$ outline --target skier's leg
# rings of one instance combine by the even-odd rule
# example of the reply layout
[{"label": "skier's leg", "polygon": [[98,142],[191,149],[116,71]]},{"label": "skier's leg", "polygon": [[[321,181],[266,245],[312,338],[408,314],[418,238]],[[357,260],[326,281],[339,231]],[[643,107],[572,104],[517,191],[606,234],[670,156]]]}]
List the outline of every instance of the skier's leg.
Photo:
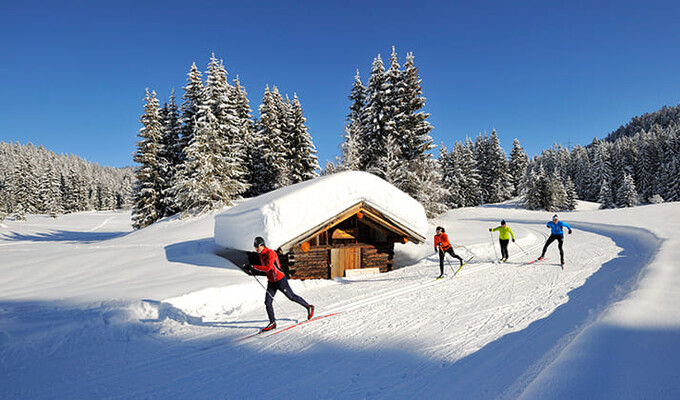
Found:
[{"label": "skier's leg", "polygon": [[277,290],[277,286],[276,283],[268,282],[265,297],[265,303],[266,309],[270,322],[275,322],[275,316],[273,306],[273,298]]},{"label": "skier's leg", "polygon": [[454,251],[452,247],[447,250],[447,251],[452,257],[457,258],[460,262],[461,266],[464,263],[463,258],[457,255]]},{"label": "skier's leg", "polygon": [[509,240],[507,240],[499,239],[499,241],[501,249],[502,258],[507,260],[509,256],[508,252],[508,248]]},{"label": "skier's leg", "polygon": [[560,255],[561,263],[564,264],[564,258],[563,243],[564,239],[563,236],[557,238],[558,242],[558,247]]},{"label": "skier's leg", "polygon": [[283,277],[280,281],[277,282],[279,290],[283,292],[289,300],[293,301],[301,305],[307,309],[309,309],[309,304],[301,297],[295,294],[289,284],[287,278]]},{"label": "skier's leg", "polygon": [[440,276],[443,276],[444,272],[444,264],[445,252],[440,248],[438,252],[439,253],[440,269]]},{"label": "skier's leg", "polygon": [[544,257],[549,245],[555,240],[555,236],[553,235],[551,235],[547,240],[544,246],[540,257],[538,258],[542,258]]}]

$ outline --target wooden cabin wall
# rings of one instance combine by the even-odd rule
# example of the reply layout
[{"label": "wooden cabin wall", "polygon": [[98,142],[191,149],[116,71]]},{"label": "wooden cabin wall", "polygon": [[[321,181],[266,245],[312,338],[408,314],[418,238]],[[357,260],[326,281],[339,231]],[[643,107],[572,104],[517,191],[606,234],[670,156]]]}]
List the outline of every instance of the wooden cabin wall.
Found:
[{"label": "wooden cabin wall", "polygon": [[294,279],[330,279],[330,252],[331,246],[326,245],[311,247],[306,253],[299,246],[295,246],[287,255],[282,263],[288,268],[290,277]]}]

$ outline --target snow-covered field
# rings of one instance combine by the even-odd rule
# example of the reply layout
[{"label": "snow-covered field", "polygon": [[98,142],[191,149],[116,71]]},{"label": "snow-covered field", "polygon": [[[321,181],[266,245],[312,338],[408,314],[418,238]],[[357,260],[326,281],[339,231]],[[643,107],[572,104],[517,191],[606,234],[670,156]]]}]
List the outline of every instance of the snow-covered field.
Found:
[{"label": "snow-covered field", "polygon": [[[275,335],[234,342],[266,324],[263,287],[226,260],[213,240],[214,214],[192,219],[163,221],[143,230],[131,232],[129,213],[81,213],[60,217],[30,216],[26,222],[5,221],[0,227],[0,398],[147,398],[170,399],[205,398],[377,398],[511,398],[676,399],[680,397],[680,238],[680,203],[601,211],[582,203],[577,211],[559,214],[575,231],[565,239],[566,269],[561,271],[556,243],[549,248],[547,261],[525,266],[524,262],[537,257],[549,231],[545,226],[552,213],[521,210],[511,203],[451,211],[431,224],[427,244],[398,246],[397,269],[391,273],[330,281],[290,281],[294,290],[317,307],[317,314],[339,313]],[[458,253],[476,256],[455,278],[433,281],[439,270],[431,241],[436,225],[444,225]],[[500,265],[489,262],[497,257],[497,237],[487,231],[504,218],[517,236],[517,244],[510,244],[510,262]],[[274,304],[281,326],[305,318],[305,311],[279,294]]]}]

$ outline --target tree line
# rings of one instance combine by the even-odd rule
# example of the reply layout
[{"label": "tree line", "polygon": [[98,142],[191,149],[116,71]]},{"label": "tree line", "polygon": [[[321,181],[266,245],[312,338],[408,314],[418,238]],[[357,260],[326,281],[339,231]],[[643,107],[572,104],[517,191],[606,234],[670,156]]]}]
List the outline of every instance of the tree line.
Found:
[{"label": "tree line", "polygon": [[308,129],[301,104],[297,96],[282,95],[275,86],[267,86],[259,110],[259,118],[253,117],[246,90],[237,77],[229,84],[224,63],[213,54],[207,68],[205,82],[194,62],[188,74],[181,105],[177,106],[174,94],[161,107],[155,92],[147,89],[143,114],[139,120],[142,124],[134,160],[139,166],[136,170],[136,183],[134,187],[133,226],[139,228],[149,225],[161,218],[179,213],[195,213],[230,205],[235,199],[253,196],[319,176],[319,168],[315,147]]},{"label": "tree line", "polygon": [[25,145],[0,142],[0,221],[10,214],[16,220],[24,220],[27,213],[41,213],[55,217],[61,214],[82,211],[99,210],[111,210],[129,208],[131,204],[131,190],[134,179],[133,168],[121,168],[103,167],[73,155],[59,155],[41,146],[37,147],[30,143]]},{"label": "tree line", "polygon": [[[630,124],[620,128],[602,140],[595,139],[587,146],[576,146],[570,150],[556,145],[534,158],[529,165],[525,178],[524,200],[529,208],[570,208],[559,201],[541,201],[547,191],[558,192],[557,198],[563,198],[562,187],[565,191],[567,199],[576,198],[600,203],[602,208],[619,208],[668,201],[680,201],[680,146],[680,105],[673,108],[665,107],[660,111],[633,118]],[[675,120],[669,119],[670,114]]]},{"label": "tree line", "polygon": [[407,53],[403,68],[393,46],[388,68],[384,63],[379,53],[373,60],[371,72],[365,85],[362,81],[358,70],[349,97],[351,103],[346,125],[341,158],[335,163],[330,162],[326,164],[325,173],[330,173],[340,170],[360,170],[372,173],[388,181],[420,202],[426,209],[428,216],[435,216],[447,210],[444,201],[446,190],[440,186],[437,162],[430,152],[435,146],[429,133],[434,128],[427,120],[429,114],[424,112],[425,99],[423,95],[422,81],[415,63],[413,53]]},{"label": "tree line", "polygon": [[[173,91],[161,107],[155,92],[147,89],[134,161],[139,165],[134,169],[103,168],[73,156],[59,156],[40,147],[0,143],[0,215],[36,212],[54,215],[75,211],[133,207],[133,227],[140,228],[173,214],[200,212],[232,204],[235,199],[254,196],[319,176],[319,164],[299,98],[281,94],[275,86],[266,87],[255,118],[246,91],[237,76],[230,84],[223,62],[212,55],[204,77],[193,62],[187,77],[180,106]],[[422,203],[430,218],[450,209],[499,202],[518,196],[527,209],[574,210],[578,199],[601,203],[601,208],[628,207],[638,204],[680,200],[680,107],[669,107],[635,118],[603,139],[569,149],[555,145],[530,159],[516,138],[508,156],[500,145],[496,130],[454,143],[450,150],[442,142],[435,159],[431,125],[427,120],[422,84],[413,53],[407,53],[403,67],[393,47],[387,68],[379,53],[374,59],[365,84],[357,70],[349,95],[350,105],[339,159],[326,163],[323,175],[343,170],[363,170],[382,177]]]}]

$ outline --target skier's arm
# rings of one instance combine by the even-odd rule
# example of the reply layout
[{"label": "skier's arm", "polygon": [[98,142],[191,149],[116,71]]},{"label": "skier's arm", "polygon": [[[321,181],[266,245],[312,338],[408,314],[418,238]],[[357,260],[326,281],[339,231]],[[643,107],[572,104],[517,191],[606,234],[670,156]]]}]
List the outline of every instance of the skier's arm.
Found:
[{"label": "skier's arm", "polygon": [[569,224],[563,222],[563,224],[568,230],[568,234],[571,234],[572,232],[572,230],[570,226],[569,225]]},{"label": "skier's arm", "polygon": [[253,268],[258,271],[265,272],[265,273],[269,271],[273,268],[275,268],[273,258],[268,256],[268,254],[264,254],[265,258],[266,258],[264,264],[265,265],[253,265]]},{"label": "skier's arm", "polygon": [[511,235],[513,243],[515,241],[515,237],[513,232],[508,226],[508,230]]}]

